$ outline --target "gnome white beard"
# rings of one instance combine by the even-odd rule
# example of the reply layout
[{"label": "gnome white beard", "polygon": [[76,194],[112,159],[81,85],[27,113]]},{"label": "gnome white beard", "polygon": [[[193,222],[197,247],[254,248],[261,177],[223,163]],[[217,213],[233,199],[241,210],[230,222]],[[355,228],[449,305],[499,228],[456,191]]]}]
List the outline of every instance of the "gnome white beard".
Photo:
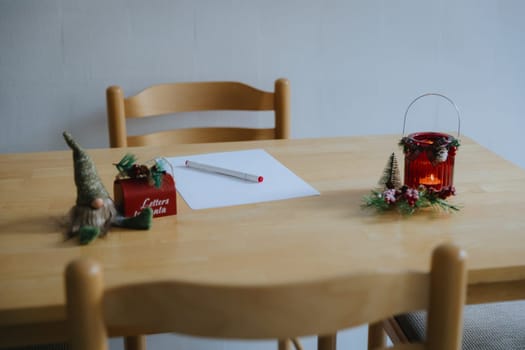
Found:
[{"label": "gnome white beard", "polygon": [[101,236],[105,235],[111,226],[112,220],[116,217],[117,213],[113,200],[106,198],[103,201],[103,205],[99,208],[95,209],[90,206],[82,206],[76,205],[71,209],[70,213],[71,227],[70,236],[76,235],[81,227],[86,226],[96,227],[99,228]]}]

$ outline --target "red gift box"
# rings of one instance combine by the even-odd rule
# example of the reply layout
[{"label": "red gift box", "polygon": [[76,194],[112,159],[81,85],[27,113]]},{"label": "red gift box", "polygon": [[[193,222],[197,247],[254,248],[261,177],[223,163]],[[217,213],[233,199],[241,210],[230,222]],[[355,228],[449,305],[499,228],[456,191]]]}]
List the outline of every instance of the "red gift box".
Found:
[{"label": "red gift box", "polygon": [[114,180],[114,198],[115,204],[119,210],[126,217],[137,216],[143,208],[150,207],[153,211],[153,216],[158,217],[172,215],[176,215],[177,211],[176,200],[176,192],[174,180],[170,174],[164,174],[161,186],[157,187],[149,184],[147,178],[140,178],[118,179]]}]

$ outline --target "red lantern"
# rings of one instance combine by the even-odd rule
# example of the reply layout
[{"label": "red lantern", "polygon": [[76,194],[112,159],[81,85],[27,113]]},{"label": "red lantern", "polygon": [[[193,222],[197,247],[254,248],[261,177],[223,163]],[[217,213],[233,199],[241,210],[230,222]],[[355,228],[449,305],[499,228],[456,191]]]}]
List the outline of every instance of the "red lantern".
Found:
[{"label": "red lantern", "polygon": [[[448,134],[437,132],[416,132],[402,138],[400,145],[402,145],[405,156],[404,179],[405,185],[412,188],[416,188],[423,186],[439,191],[447,188],[451,189],[453,185],[455,154],[459,145],[459,140]],[[428,93],[420,96],[411,102],[405,113],[403,129],[403,136],[405,133],[406,117],[410,108],[416,101],[425,96],[434,95],[442,97],[449,101],[455,107],[458,118],[458,138],[460,130],[460,121],[459,110],[453,101],[447,97],[443,95],[435,93]]]}]

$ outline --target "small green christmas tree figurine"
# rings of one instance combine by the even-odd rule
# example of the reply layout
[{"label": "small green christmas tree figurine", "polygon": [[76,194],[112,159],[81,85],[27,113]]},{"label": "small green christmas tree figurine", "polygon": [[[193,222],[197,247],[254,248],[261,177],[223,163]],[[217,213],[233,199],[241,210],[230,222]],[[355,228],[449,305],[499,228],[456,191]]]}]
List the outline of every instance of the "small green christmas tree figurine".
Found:
[{"label": "small green christmas tree figurine", "polygon": [[383,189],[399,189],[402,185],[397,159],[394,152],[390,156],[388,161],[386,165],[382,176],[378,183]]}]

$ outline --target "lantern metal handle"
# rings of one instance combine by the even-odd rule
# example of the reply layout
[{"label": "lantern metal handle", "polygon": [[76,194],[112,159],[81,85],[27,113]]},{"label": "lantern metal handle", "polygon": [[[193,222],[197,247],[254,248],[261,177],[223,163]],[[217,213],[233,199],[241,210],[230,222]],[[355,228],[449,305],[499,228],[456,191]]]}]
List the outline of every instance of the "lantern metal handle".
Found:
[{"label": "lantern metal handle", "polygon": [[446,96],[442,94],[436,93],[426,93],[424,94],[419,96],[412,101],[408,106],[406,110],[404,115],[403,130],[402,135],[404,136],[405,135],[405,131],[407,115],[411,107],[415,102],[424,97],[432,95],[441,97],[445,99],[451,104],[452,104],[456,111],[458,120],[458,139],[460,135],[460,124],[461,126],[460,112],[458,107],[454,102],[453,100]]}]

